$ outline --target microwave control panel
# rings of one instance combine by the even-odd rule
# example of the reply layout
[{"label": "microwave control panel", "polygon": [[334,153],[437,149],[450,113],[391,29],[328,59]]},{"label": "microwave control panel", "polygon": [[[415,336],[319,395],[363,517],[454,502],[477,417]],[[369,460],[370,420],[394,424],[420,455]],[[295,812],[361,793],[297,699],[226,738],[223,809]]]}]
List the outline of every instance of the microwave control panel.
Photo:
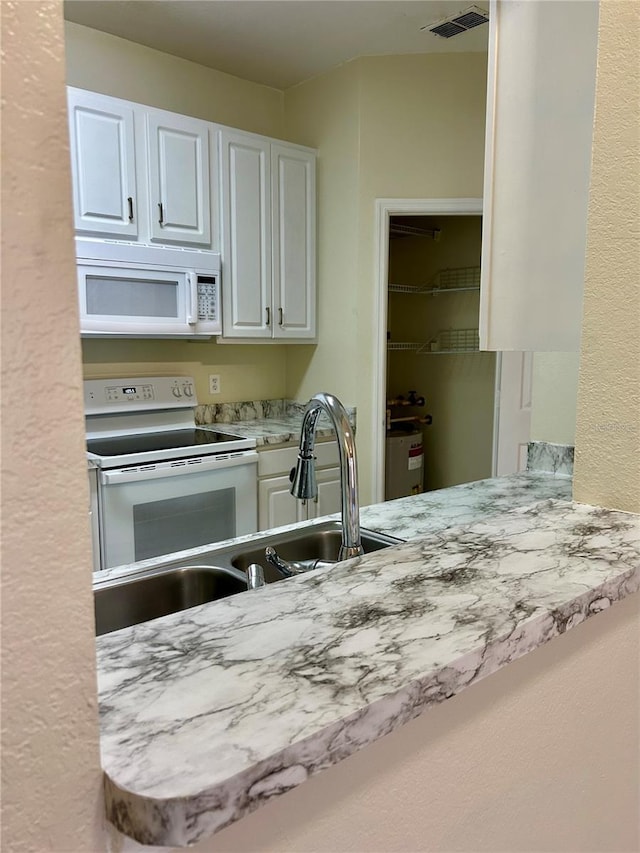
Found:
[{"label": "microwave control panel", "polygon": [[197,293],[198,309],[197,318],[199,322],[217,322],[219,316],[218,293],[218,282],[216,276],[207,276],[199,275],[197,281]]}]

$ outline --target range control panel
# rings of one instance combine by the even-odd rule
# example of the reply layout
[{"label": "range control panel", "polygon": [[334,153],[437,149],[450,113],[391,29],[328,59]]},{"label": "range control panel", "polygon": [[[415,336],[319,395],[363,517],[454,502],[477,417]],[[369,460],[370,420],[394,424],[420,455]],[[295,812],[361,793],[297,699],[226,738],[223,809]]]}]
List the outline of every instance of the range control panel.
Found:
[{"label": "range control panel", "polygon": [[84,382],[84,401],[85,415],[120,413],[128,411],[144,411],[174,408],[193,408],[197,404],[194,379],[190,377],[144,377],[140,378],[123,378],[88,380]]},{"label": "range control panel", "polygon": [[105,390],[105,396],[106,402],[127,402],[128,405],[131,401],[154,400],[153,386],[149,384],[143,385],[129,386],[108,386]]}]

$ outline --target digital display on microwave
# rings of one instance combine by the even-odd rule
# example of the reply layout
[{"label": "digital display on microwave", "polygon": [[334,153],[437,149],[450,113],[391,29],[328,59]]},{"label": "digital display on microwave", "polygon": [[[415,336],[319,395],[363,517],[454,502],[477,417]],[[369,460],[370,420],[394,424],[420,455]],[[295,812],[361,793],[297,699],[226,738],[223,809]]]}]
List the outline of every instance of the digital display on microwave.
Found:
[{"label": "digital display on microwave", "polygon": [[128,395],[134,395],[137,393],[137,389],[134,387],[126,387],[122,389],[123,394]]}]

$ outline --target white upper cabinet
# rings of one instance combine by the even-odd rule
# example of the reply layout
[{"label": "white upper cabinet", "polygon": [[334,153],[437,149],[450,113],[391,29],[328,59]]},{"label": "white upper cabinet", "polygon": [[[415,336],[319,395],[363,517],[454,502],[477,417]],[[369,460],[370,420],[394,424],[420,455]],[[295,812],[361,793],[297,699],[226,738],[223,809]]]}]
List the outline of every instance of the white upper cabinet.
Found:
[{"label": "white upper cabinet", "polygon": [[136,186],[134,132],[134,112],[125,103],[88,92],[70,89],[68,98],[75,229],[80,233],[134,240],[138,234],[137,214],[139,207]]},{"label": "white upper cabinet", "polygon": [[273,283],[276,332],[276,337],[307,338],[315,335],[315,154],[281,144],[271,144],[272,195],[272,207]]},{"label": "white upper cabinet", "polygon": [[273,314],[271,299],[272,281],[270,182],[270,142],[262,137],[223,128],[221,133],[223,265],[223,333],[225,337],[272,338]]},{"label": "white upper cabinet", "polygon": [[68,87],[68,97],[75,226],[77,232],[83,236],[191,246],[219,251],[218,228],[218,195],[217,125],[123,100]]},{"label": "white upper cabinet", "polygon": [[308,340],[315,337],[315,154],[312,150],[225,128],[221,132],[223,280],[223,338],[235,339]]},{"label": "white upper cabinet", "polygon": [[222,252],[223,340],[306,342],[316,340],[316,229],[315,150],[84,90],[68,88],[75,226],[79,235],[152,244],[181,245]]},{"label": "white upper cabinet", "polygon": [[148,150],[149,190],[149,220],[151,224],[151,240],[158,242],[177,242],[209,246],[211,242],[210,189],[209,160],[209,125],[205,122],[161,111],[147,112],[146,123]]},{"label": "white upper cabinet", "polygon": [[483,350],[572,351],[579,349],[585,260],[587,208],[590,174],[597,46],[598,2],[540,2],[498,2],[491,3],[490,26],[480,324],[480,345]]}]

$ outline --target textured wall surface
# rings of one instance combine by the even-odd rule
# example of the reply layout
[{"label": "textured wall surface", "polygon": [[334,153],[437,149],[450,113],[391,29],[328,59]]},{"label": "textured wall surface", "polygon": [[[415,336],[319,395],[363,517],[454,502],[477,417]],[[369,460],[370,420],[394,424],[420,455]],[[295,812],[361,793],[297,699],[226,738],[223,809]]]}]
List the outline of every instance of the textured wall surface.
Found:
[{"label": "textured wall surface", "polygon": [[574,494],[577,500],[592,504],[640,512],[640,55],[640,4],[633,2],[602,2],[600,13],[600,37],[592,175],[589,211],[584,308],[577,419]]},{"label": "textured wall surface", "polygon": [[52,851],[85,853],[102,850],[102,790],[98,743],[87,486],[81,392],[81,368],[71,222],[61,3],[5,2],[2,6],[3,85],[2,166],[2,685],[2,849],[12,853]]}]

